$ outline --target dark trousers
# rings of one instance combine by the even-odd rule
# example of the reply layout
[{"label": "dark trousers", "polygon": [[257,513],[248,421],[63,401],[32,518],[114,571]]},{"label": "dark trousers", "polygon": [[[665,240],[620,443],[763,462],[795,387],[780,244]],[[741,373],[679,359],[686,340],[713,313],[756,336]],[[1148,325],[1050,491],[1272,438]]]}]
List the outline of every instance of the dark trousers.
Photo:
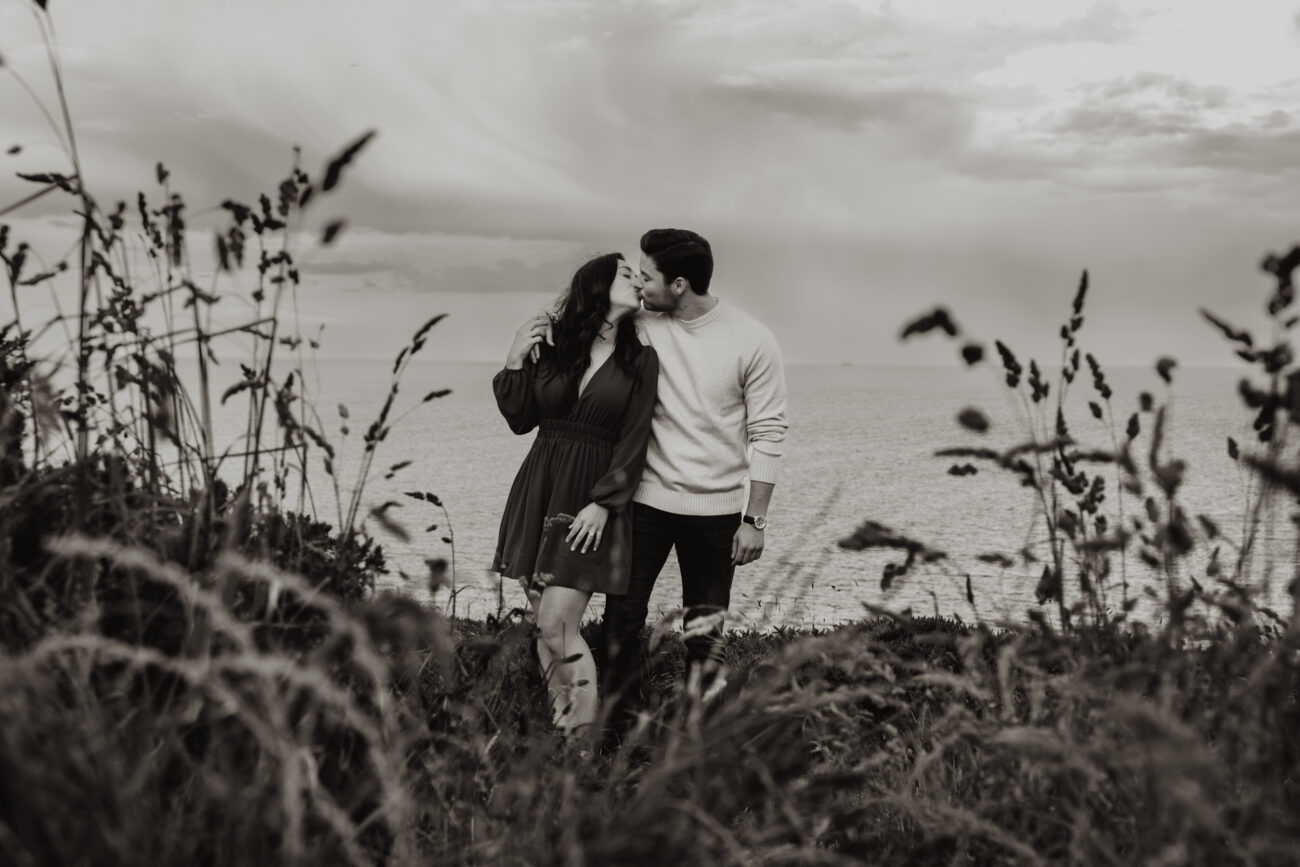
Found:
[{"label": "dark trousers", "polygon": [[[689,633],[693,622],[702,617],[719,614],[728,608],[735,567],[732,561],[732,541],[741,521],[741,513],[712,516],[687,516],[667,512],[639,503],[632,503],[633,545],[629,590],[625,596],[607,596],[604,618],[604,675],[605,695],[624,708],[640,703],[644,651],[641,634],[646,623],[650,598],[657,577],[675,545],[682,579],[683,627]],[[686,638],[688,672],[693,665],[702,665],[702,673],[709,678],[722,662],[721,642],[722,624],[721,620],[703,634]]]}]

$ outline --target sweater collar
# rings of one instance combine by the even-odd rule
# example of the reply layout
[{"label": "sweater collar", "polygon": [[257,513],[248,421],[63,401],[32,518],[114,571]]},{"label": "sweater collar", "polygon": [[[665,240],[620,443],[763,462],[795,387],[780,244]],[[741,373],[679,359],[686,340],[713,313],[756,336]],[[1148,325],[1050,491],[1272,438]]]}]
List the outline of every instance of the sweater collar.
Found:
[{"label": "sweater collar", "polygon": [[702,315],[693,319],[687,320],[680,319],[676,317],[671,317],[674,321],[682,327],[689,330],[696,330],[709,324],[718,318],[725,303],[726,302],[719,298],[713,309]]}]

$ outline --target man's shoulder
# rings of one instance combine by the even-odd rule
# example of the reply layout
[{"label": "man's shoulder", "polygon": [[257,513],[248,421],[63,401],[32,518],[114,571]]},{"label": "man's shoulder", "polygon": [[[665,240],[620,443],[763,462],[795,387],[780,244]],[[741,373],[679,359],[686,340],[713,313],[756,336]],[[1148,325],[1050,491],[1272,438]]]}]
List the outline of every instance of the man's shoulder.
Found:
[{"label": "man's shoulder", "polygon": [[726,321],[729,328],[746,335],[755,342],[770,342],[775,344],[775,337],[772,331],[758,319],[743,309],[728,301],[724,301],[720,299],[718,304],[726,306],[723,311],[726,316]]}]

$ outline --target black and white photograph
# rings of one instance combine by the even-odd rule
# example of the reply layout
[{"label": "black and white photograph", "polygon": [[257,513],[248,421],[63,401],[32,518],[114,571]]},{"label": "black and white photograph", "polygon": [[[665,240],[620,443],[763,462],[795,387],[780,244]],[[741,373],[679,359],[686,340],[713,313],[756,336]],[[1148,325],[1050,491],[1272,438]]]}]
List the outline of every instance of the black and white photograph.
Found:
[{"label": "black and white photograph", "polygon": [[0,0],[0,867],[326,865],[768,865],[1011,865],[1277,867],[1300,864],[1300,138],[1300,1],[1147,0]]}]

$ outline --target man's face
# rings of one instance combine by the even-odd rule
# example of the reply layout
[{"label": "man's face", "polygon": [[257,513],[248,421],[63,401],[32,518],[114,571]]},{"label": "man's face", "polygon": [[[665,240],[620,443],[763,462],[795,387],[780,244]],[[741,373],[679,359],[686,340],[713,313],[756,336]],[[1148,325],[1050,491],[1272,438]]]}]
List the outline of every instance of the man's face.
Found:
[{"label": "man's face", "polygon": [[660,312],[670,312],[676,309],[680,301],[680,296],[664,283],[664,276],[651,257],[643,253],[639,261],[639,293],[644,308],[649,311]]}]

